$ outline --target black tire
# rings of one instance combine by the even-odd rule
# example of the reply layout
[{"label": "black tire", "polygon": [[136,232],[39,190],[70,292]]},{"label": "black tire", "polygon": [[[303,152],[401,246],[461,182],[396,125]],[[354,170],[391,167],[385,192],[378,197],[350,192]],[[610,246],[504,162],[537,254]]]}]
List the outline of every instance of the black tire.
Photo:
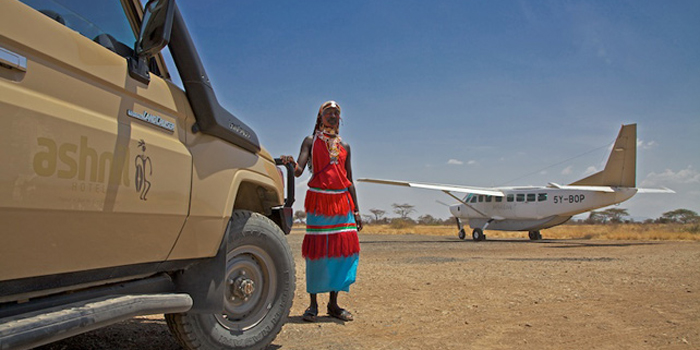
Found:
[{"label": "black tire", "polygon": [[529,239],[532,240],[541,240],[542,238],[540,231],[529,231]]},{"label": "black tire", "polygon": [[292,254],[283,232],[269,219],[257,213],[246,211],[235,211],[230,224],[226,272],[225,308],[221,314],[207,314],[185,313],[165,315],[169,327],[184,349],[262,349],[274,340],[286,321],[292,304],[295,288],[295,268]]},{"label": "black tire", "polygon": [[472,233],[472,237],[474,241],[483,241],[487,238],[486,237],[484,234],[482,229],[477,228],[475,229],[474,229]]},{"label": "black tire", "polygon": [[464,240],[466,237],[466,233],[464,229],[461,229],[458,234],[459,239]]}]

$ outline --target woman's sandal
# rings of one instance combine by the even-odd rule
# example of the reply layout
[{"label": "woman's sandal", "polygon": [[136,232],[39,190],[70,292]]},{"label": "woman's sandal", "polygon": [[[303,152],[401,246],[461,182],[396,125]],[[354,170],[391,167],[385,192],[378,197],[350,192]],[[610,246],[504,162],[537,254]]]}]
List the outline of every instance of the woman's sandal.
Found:
[{"label": "woman's sandal", "polygon": [[332,310],[329,306],[327,310],[329,316],[336,318],[343,321],[353,321],[353,315],[348,311],[344,309],[340,308],[336,310]]},{"label": "woman's sandal", "polygon": [[317,308],[312,307],[308,307],[302,316],[302,319],[307,322],[315,322],[318,312]]}]

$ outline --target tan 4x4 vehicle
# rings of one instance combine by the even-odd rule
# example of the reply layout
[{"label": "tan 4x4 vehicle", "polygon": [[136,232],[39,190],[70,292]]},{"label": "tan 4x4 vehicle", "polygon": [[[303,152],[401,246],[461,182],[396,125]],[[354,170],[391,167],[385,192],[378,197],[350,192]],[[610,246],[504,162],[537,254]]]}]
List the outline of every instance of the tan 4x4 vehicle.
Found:
[{"label": "tan 4x4 vehicle", "polygon": [[[274,159],[259,144],[255,132],[219,105],[178,8],[172,0],[150,1],[144,9],[138,0],[1,0],[0,5],[0,169],[0,349],[27,349],[142,314],[164,313],[171,330],[186,349],[261,348],[270,343],[279,332],[288,315],[293,298],[295,282],[294,262],[285,235],[290,230],[293,186],[289,186],[285,203],[284,178]],[[186,91],[173,84],[160,52],[167,44]]]}]

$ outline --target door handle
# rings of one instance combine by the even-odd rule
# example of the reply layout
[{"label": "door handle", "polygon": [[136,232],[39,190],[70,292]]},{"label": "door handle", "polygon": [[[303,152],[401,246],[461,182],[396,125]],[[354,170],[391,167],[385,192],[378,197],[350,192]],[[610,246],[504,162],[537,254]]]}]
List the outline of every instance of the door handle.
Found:
[{"label": "door handle", "polygon": [[27,70],[27,59],[23,56],[2,47],[0,47],[0,66],[14,70],[16,70],[25,73]]}]

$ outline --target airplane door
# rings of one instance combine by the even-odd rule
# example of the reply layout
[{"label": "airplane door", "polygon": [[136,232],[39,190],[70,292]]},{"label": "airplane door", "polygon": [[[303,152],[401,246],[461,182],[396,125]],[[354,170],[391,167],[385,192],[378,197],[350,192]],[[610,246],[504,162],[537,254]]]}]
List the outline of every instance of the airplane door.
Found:
[{"label": "airplane door", "polygon": [[0,239],[0,280],[12,279],[161,261],[165,260],[183,225],[188,209],[191,172],[191,156],[183,144],[185,116],[173,95],[181,92],[153,74],[150,85],[135,82],[128,74],[126,56],[135,38],[120,1],[65,0],[61,2],[25,1],[29,6],[13,0],[0,1],[0,50],[22,62],[21,67],[0,64],[0,119],[4,123],[0,133],[0,220],[3,224]]},{"label": "airplane door", "polygon": [[535,218],[537,214],[537,207],[536,198],[534,193],[516,193],[515,196],[516,199],[515,204],[515,214],[517,218],[530,219]]}]

